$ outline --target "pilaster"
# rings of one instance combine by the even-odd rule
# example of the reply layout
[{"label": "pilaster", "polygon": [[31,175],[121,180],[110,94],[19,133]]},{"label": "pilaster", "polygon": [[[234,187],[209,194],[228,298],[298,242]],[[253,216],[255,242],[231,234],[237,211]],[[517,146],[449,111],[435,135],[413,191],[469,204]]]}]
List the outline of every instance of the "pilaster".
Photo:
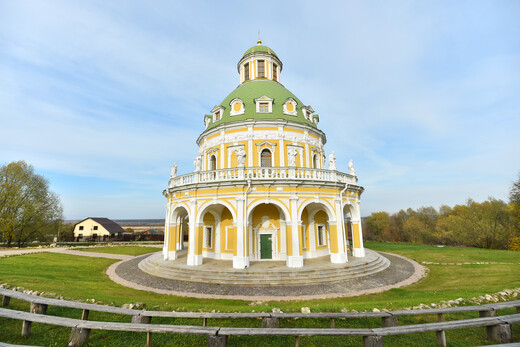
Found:
[{"label": "pilaster", "polygon": [[237,207],[237,221],[236,244],[237,256],[233,256],[233,268],[242,269],[249,267],[249,259],[246,255],[246,251],[245,224],[245,198],[241,196],[236,197]]},{"label": "pilaster", "polygon": [[291,215],[291,245],[289,245],[292,251],[292,255],[287,257],[286,266],[296,268],[303,267],[303,257],[300,251],[300,243],[299,239],[300,239],[298,224],[298,196],[294,195],[290,197]]}]

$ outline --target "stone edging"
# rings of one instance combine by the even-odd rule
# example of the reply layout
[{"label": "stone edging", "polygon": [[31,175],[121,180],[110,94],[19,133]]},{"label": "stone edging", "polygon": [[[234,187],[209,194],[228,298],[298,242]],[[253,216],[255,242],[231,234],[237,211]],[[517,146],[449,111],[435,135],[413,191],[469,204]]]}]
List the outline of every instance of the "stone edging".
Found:
[{"label": "stone edging", "polygon": [[155,288],[138,284],[124,279],[117,275],[115,270],[125,260],[112,264],[105,272],[111,280],[124,286],[139,290],[153,292],[159,294],[206,299],[222,299],[252,301],[286,301],[303,300],[324,299],[356,296],[377,293],[409,285],[419,281],[427,275],[427,269],[413,260],[397,254],[384,252],[378,252],[384,254],[389,254],[403,259],[412,264],[414,268],[414,272],[411,276],[404,280],[394,284],[355,292],[343,293],[337,293],[314,295],[290,296],[254,296],[232,295],[209,294],[175,291]]}]

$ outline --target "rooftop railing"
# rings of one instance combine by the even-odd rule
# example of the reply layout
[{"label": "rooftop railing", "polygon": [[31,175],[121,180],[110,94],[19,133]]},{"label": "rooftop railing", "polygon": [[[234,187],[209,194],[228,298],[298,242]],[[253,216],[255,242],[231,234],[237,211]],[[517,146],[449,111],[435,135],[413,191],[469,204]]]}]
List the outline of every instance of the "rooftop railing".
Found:
[{"label": "rooftop railing", "polygon": [[357,178],[356,176],[334,170],[287,167],[248,167],[246,168],[236,168],[195,172],[170,178],[169,185],[170,188],[199,183],[205,183],[222,182],[246,180],[298,180],[305,181],[334,182],[346,184],[357,184]]}]

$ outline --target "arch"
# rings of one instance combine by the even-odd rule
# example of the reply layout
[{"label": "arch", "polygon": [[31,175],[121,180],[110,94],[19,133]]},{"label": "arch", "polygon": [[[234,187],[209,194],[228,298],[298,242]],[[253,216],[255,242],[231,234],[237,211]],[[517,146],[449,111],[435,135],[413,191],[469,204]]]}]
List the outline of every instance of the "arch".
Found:
[{"label": "arch", "polygon": [[247,219],[248,221],[254,208],[261,204],[272,204],[276,206],[283,212],[284,216],[283,220],[288,224],[290,224],[286,222],[290,221],[290,215],[289,211],[283,204],[278,201],[269,199],[262,199],[254,202],[247,206]]},{"label": "arch", "polygon": [[231,214],[234,221],[237,221],[237,218],[236,213],[232,205],[225,201],[217,200],[218,201],[211,200],[201,205],[201,206],[198,210],[195,221],[197,222],[195,223],[203,223],[202,219],[204,215],[211,206],[221,205],[229,210]]},{"label": "arch", "polygon": [[348,211],[351,215],[351,218],[354,220],[361,221],[359,207],[357,204],[350,202],[352,201],[347,201],[342,204],[342,212],[345,216],[346,212],[345,211],[346,207]]},{"label": "arch", "polygon": [[312,204],[322,205],[327,215],[330,222],[336,222],[337,220],[337,216],[336,216],[332,207],[325,203],[327,201],[316,198],[307,201],[301,204],[298,210],[298,220],[301,220],[303,212],[304,209],[308,206]]},{"label": "arch", "polygon": [[178,214],[180,208],[184,208],[184,211],[185,209],[189,218],[191,213],[191,212],[189,207],[184,203],[183,202],[179,202],[173,206],[170,211],[170,215],[169,216],[170,220],[176,220],[178,216],[179,218],[179,212]]},{"label": "arch", "polygon": [[318,166],[318,163],[317,154],[313,154],[312,159],[312,168],[316,169],[320,168]]}]

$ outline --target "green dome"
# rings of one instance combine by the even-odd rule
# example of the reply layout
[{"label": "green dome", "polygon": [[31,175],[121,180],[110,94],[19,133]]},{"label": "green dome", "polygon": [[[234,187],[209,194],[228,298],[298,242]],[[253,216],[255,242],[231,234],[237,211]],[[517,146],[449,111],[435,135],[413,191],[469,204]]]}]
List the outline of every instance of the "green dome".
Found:
[{"label": "green dome", "polygon": [[255,45],[247,50],[243,55],[242,58],[251,53],[260,52],[271,54],[278,58],[278,57],[274,51],[268,47],[263,45]]},{"label": "green dome", "polygon": [[[241,121],[248,119],[282,119],[293,122],[305,124],[317,128],[316,124],[305,119],[302,109],[303,103],[292,93],[282,85],[277,82],[269,80],[253,80],[241,84],[223,100],[219,105],[224,108],[222,117],[219,121],[210,123],[206,130],[211,129],[219,125]],[[265,95],[273,100],[272,109],[272,113],[256,113],[256,107],[255,100]],[[231,116],[230,113],[231,108],[230,104],[235,98],[239,98],[243,102],[245,110],[244,114]],[[283,106],[288,98],[292,98],[297,103],[296,108],[296,116],[283,114]]]}]

